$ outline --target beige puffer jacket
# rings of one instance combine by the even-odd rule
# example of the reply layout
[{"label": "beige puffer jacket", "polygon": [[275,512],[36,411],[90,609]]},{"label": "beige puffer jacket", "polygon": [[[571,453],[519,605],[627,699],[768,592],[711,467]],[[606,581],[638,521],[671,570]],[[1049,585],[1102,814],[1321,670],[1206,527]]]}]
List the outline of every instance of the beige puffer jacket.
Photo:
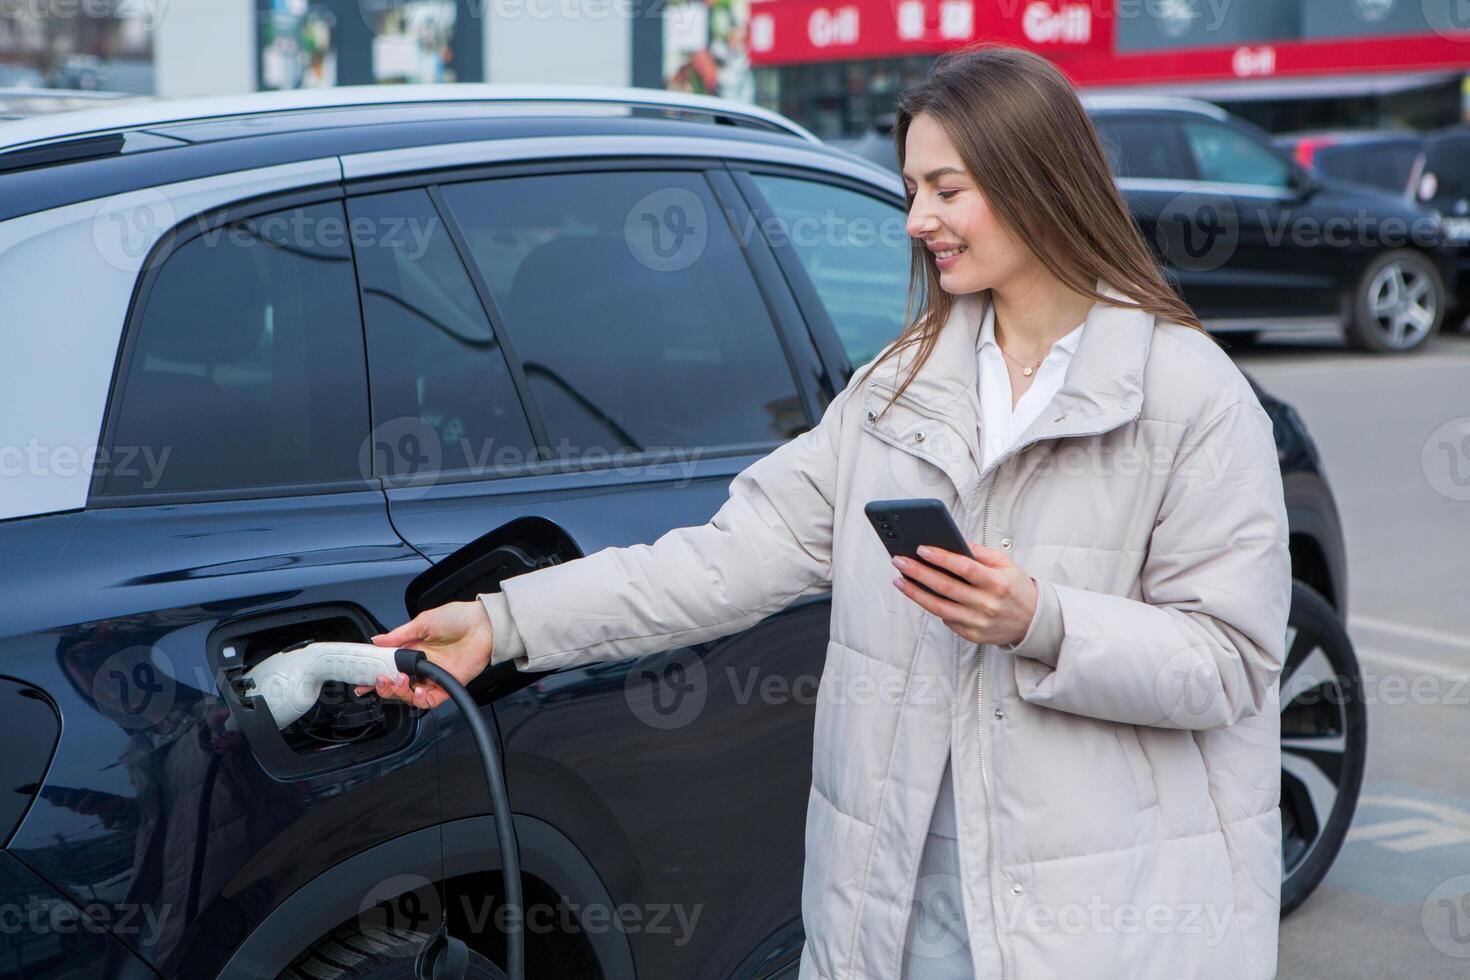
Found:
[{"label": "beige puffer jacket", "polygon": [[[1280,879],[1278,675],[1283,662],[1290,576],[1282,485],[1270,422],[1243,375],[1207,335],[1133,310],[1094,305],[1064,386],[1015,446],[980,472],[975,346],[988,292],[960,296],[931,356],[900,401],[879,415],[910,355],[845,388],[814,427],[736,476],[727,501],[707,525],[672,530],[652,544],[612,549],[506,581],[502,593],[485,596],[500,660],[538,671],[652,653],[741,631],[801,596],[832,591],[831,634],[817,700],[802,902],[806,942],[800,980],[895,980],[946,746],[952,751],[964,906],[977,977],[1010,980],[1120,976],[1135,980],[1265,980],[1275,975]],[[874,498],[940,497],[970,539],[1004,551],[1039,582],[1039,611],[1026,638],[1013,649],[967,643],[892,587],[893,568],[862,507]]]}]

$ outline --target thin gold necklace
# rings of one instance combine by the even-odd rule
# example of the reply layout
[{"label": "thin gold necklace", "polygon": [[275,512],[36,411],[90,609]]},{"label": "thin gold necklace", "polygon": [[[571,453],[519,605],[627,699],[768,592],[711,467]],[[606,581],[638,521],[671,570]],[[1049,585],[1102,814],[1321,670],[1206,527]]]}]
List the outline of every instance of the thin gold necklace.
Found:
[{"label": "thin gold necklace", "polygon": [[1023,376],[1030,377],[1046,358],[1045,354],[1032,365],[1028,365],[1016,358],[1003,348],[997,339],[996,345],[1001,351],[1003,355],[1009,358],[1016,364],[1021,367]]},{"label": "thin gold necklace", "polygon": [[1023,376],[1030,377],[1045,359],[1045,355],[1033,365],[1028,365],[1016,358],[997,343],[997,346],[1005,356],[1009,358],[1021,368]]}]

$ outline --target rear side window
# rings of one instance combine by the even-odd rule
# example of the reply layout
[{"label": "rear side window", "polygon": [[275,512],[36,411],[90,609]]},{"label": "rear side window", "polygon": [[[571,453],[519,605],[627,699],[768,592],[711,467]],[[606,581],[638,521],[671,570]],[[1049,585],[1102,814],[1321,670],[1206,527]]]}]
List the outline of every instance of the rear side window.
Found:
[{"label": "rear side window", "polygon": [[1414,144],[1395,143],[1389,144],[1358,146],[1351,145],[1317,150],[1312,163],[1327,175],[1370,185],[1397,194],[1404,194],[1408,188],[1410,177],[1419,153],[1419,147]]},{"label": "rear side window", "polygon": [[1189,179],[1193,177],[1192,168],[1185,156],[1177,123],[1165,117],[1152,118],[1100,115],[1092,119],[1114,174],[1117,178]]},{"label": "rear side window", "polygon": [[819,296],[853,366],[865,364],[902,331],[906,313],[913,244],[906,231],[906,214],[900,208],[855,191],[811,180],[753,173],[751,177],[778,220],[767,233],[785,240],[772,243],[792,247]]},{"label": "rear side window", "polygon": [[368,430],[366,379],[357,295],[344,212],[339,202],[330,202],[234,220],[185,242],[163,261],[135,322],[119,401],[116,405],[103,493],[188,492],[317,484],[362,479],[357,458]]},{"label": "rear side window", "polygon": [[533,440],[503,352],[459,255],[426,190],[416,189],[352,199],[347,207],[352,218],[367,337],[374,429],[373,472],[400,479],[456,471],[486,476],[531,460]]},{"label": "rear side window", "polygon": [[464,232],[543,419],[553,458],[588,461],[608,454],[693,447],[731,447],[769,444],[800,432],[808,425],[783,347],[728,222],[702,176],[696,173],[618,171],[507,178],[443,186],[443,197]]}]

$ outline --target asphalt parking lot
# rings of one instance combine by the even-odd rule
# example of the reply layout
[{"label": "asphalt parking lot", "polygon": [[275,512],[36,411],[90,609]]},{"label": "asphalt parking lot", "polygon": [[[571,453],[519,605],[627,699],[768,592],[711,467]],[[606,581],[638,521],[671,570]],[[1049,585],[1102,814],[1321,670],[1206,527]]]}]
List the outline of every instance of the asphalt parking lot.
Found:
[{"label": "asphalt parking lot", "polygon": [[1470,566],[1470,448],[1462,441],[1463,421],[1470,414],[1470,335],[1437,336],[1421,354],[1391,358],[1350,352],[1329,334],[1269,340],[1237,355],[1237,361],[1273,393],[1296,406],[1316,440],[1343,518],[1350,578],[1350,628],[1361,663],[1369,706],[1369,752],[1362,794],[1350,838],[1320,889],[1282,924],[1279,977],[1348,980],[1405,976],[1423,980],[1470,977],[1470,843]]}]

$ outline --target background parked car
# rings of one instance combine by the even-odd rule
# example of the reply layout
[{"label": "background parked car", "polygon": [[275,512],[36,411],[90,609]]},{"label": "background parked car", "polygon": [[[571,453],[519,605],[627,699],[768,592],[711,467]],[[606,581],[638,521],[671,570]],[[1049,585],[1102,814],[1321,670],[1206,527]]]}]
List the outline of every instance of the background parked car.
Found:
[{"label": "background parked car", "polygon": [[[1257,128],[1206,102],[1168,97],[1086,96],[1082,97],[1103,142],[1133,217],[1177,282],[1185,298],[1211,331],[1246,340],[1267,332],[1329,325],[1343,330],[1350,344],[1371,351],[1408,351],[1420,346],[1440,328],[1449,297],[1445,280],[1453,281],[1455,254],[1445,246],[1439,220],[1413,203],[1344,181],[1313,175]],[[839,147],[896,170],[896,151],[881,129],[856,140],[839,141]]]},{"label": "background parked car", "polygon": [[[301,639],[363,639],[435,601],[422,576],[454,565],[469,544],[499,564],[459,588],[486,591],[506,574],[707,521],[742,468],[813,424],[852,372],[902,327],[911,252],[898,176],[826,147],[787,120],[743,105],[648,91],[459,87],[320,90],[179,103],[151,102],[17,121],[0,126],[0,290],[7,312],[0,357],[10,368],[0,446],[32,447],[0,486],[1,709],[9,720],[0,820],[0,904],[65,903],[108,925],[25,965],[27,977],[317,977],[369,930],[383,943],[355,956],[354,978],[392,977],[419,932],[447,921],[484,958],[497,959],[498,854],[480,762],[454,710],[425,713],[336,690],[285,732],[227,728],[238,708],[228,682],[242,667]],[[794,976],[801,946],[800,892],[815,690],[826,650],[830,602],[815,596],[719,642],[536,677],[499,664],[472,687],[501,742],[529,904],[555,913],[527,936],[529,976],[758,979]],[[1356,803],[1366,739],[1357,666],[1343,623],[1347,583],[1337,510],[1306,427],[1290,408],[1262,392],[1281,456],[1295,583],[1281,702],[1284,911],[1306,899],[1336,857]],[[605,928],[626,908],[642,928]]]},{"label": "background parked car", "polygon": [[1399,130],[1372,130],[1302,133],[1277,137],[1277,143],[1291,152],[1297,161],[1333,178],[1370,185],[1403,198],[1441,215],[1446,243],[1454,248],[1453,293],[1457,300],[1444,323],[1450,326],[1461,326],[1470,310],[1465,305],[1470,296],[1470,127],[1456,126],[1428,133]]}]

